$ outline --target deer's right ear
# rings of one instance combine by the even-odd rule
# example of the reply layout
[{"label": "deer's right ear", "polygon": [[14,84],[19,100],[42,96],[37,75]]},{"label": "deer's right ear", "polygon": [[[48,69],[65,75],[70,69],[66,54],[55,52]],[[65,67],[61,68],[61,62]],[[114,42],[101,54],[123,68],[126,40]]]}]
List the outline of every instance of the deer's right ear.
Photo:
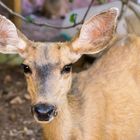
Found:
[{"label": "deer's right ear", "polygon": [[117,23],[117,19],[119,14],[119,10],[116,8],[111,8],[95,16],[94,16],[85,22],[82,26],[79,36],[72,41],[71,46],[72,50],[78,54],[97,54],[101,52],[105,49],[106,49],[109,43],[113,38],[114,36],[115,30]]},{"label": "deer's right ear", "polygon": [[25,54],[23,54],[27,45],[27,42],[29,40],[25,38],[23,34],[18,31],[13,23],[9,20],[3,16],[0,15],[0,52],[6,54],[18,54],[16,53],[23,55]]}]

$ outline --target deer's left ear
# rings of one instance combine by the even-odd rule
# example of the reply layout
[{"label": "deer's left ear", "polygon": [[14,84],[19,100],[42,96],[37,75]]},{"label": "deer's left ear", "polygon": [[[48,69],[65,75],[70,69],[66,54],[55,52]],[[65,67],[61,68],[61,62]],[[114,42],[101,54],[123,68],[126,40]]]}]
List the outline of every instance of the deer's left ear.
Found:
[{"label": "deer's left ear", "polygon": [[71,45],[73,52],[75,52],[78,54],[96,54],[100,52],[107,47],[107,45],[112,38],[116,27],[118,14],[118,9],[116,8],[112,8],[95,16],[90,19],[84,23],[81,29],[79,36],[72,41],[72,45]]},{"label": "deer's left ear", "polygon": [[15,54],[17,53],[23,55],[24,51],[27,46],[28,39],[19,31],[18,31],[13,23],[5,17],[0,15],[0,51],[1,53],[10,54]]}]

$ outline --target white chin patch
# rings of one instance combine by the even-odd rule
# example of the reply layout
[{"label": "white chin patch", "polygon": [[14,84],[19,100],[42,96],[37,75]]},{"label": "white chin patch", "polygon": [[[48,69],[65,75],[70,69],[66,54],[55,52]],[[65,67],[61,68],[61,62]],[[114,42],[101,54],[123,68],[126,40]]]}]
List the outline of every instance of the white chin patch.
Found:
[{"label": "white chin patch", "polygon": [[38,120],[38,119],[35,115],[34,117],[36,122],[43,124],[47,123],[45,124],[47,124],[53,121],[54,117],[52,116],[49,121],[42,121]]}]

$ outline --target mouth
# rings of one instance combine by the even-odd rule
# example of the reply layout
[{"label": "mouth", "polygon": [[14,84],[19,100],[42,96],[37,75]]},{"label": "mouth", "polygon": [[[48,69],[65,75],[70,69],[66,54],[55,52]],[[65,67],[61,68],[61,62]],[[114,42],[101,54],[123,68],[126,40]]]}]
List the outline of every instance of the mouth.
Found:
[{"label": "mouth", "polygon": [[44,124],[48,124],[53,121],[55,117],[53,115],[52,117],[48,119],[44,119],[43,121],[43,119],[41,120],[35,115],[34,114],[34,118],[37,123]]}]

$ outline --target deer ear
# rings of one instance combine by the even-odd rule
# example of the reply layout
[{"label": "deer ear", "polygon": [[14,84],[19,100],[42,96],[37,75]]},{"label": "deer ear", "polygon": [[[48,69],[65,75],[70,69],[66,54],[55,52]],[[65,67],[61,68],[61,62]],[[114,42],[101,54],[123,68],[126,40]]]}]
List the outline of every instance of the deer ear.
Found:
[{"label": "deer ear", "polygon": [[18,53],[22,55],[22,54],[24,51],[27,45],[27,40],[25,36],[24,38],[24,35],[18,31],[13,23],[9,20],[3,16],[0,15],[0,51],[1,53],[10,54],[14,54]]},{"label": "deer ear", "polygon": [[118,14],[118,9],[116,8],[112,8],[95,16],[90,19],[84,23],[81,29],[79,36],[72,41],[72,50],[78,54],[96,54],[100,52],[106,48],[107,46],[107,45],[112,38],[116,27],[116,25]]}]

